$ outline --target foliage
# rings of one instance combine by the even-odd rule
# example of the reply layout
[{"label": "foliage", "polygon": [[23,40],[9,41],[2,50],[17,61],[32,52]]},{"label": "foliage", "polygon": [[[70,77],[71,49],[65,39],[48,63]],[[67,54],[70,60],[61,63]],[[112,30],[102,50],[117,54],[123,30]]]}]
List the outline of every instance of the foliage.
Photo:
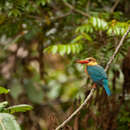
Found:
[{"label": "foliage", "polygon": [[6,94],[10,91],[9,90],[2,87],[0,87],[0,94]]},{"label": "foliage", "polygon": [[88,22],[80,27],[77,28],[76,32],[85,33],[93,33],[95,31],[106,31],[106,34],[109,36],[123,36],[123,35],[127,30],[129,25],[128,22],[120,22],[115,20],[109,21],[111,22],[106,22],[105,20],[95,17],[93,17],[89,19]]},{"label": "foliage", "polygon": [[120,113],[118,115],[118,120],[117,118],[118,123],[118,127],[119,125],[118,129],[121,130],[123,129],[128,130],[129,128],[130,117],[130,113],[128,112],[127,111],[125,107],[126,106],[122,106]]},{"label": "foliage", "polygon": [[[73,53],[72,54],[80,53],[80,52],[83,48],[83,44],[82,44],[84,39],[89,41],[90,42],[94,41],[94,38],[91,38],[93,37],[89,35],[93,35],[93,33],[98,31],[100,33],[102,31],[106,32],[106,33],[109,37],[112,36],[114,37],[119,36],[123,36],[124,34],[127,30],[130,25],[130,24],[127,23],[129,22],[120,22],[115,20],[109,21],[111,22],[106,22],[106,21],[97,17],[90,17],[92,18],[88,19],[86,23],[80,26],[76,29],[76,33],[80,33],[79,34],[76,38],[71,41],[72,42],[71,44],[61,45],[61,44],[50,46],[49,47],[45,49],[45,53],[47,51],[48,52],[52,52],[52,54],[55,54],[57,52],[61,55]],[[75,42],[79,42],[78,44]]]},{"label": "foliage", "polygon": [[7,113],[0,113],[0,130],[20,130],[20,126],[19,126],[14,117],[14,116]]},{"label": "foliage", "polygon": [[[83,48],[82,44],[74,43],[69,44],[63,45],[64,44],[60,45],[62,44],[56,45],[54,45],[49,47],[45,49],[45,53],[47,51],[48,52],[52,52],[54,54],[58,52],[59,52],[60,55],[68,54],[72,53],[75,54],[80,52]],[[76,40],[77,42],[77,39]]]},{"label": "foliage", "polygon": [[[11,106],[12,107],[7,107],[8,103],[7,101],[3,101],[5,102],[0,102],[0,130],[6,129],[7,130],[20,130],[20,127],[14,118],[15,117],[12,115],[10,115],[16,112],[25,112],[31,110],[32,110],[32,106],[24,104]],[[1,92],[0,94],[4,93],[6,94],[10,91],[2,87],[0,87],[0,92]],[[6,114],[9,113],[11,114]]]},{"label": "foliage", "polygon": [[[17,112],[31,109],[31,107],[27,105],[13,106],[15,104],[33,104],[34,106],[33,112],[23,113],[16,115],[20,121],[23,129],[33,129],[37,130],[46,129],[54,129],[58,123],[66,118],[66,115],[76,109],[83,100],[88,94],[92,81],[85,75],[83,66],[75,64],[75,60],[79,59],[83,59],[91,56],[96,58],[99,64],[100,64],[104,67],[113,53],[122,36],[125,32],[130,24],[130,3],[128,0],[124,1],[102,0],[52,0],[0,0],[0,85],[5,87],[10,90],[9,95],[0,95],[1,102],[0,107],[1,112]],[[106,97],[102,88],[100,87],[93,96],[93,100],[90,101],[89,108],[87,105],[75,118],[68,126],[71,129],[77,128],[86,129],[86,125],[90,129],[109,129],[111,123],[111,129],[116,129],[121,126],[121,123],[126,124],[122,121],[116,120],[120,112],[118,110],[120,109],[118,100],[120,96],[124,98],[124,102],[126,101],[124,93],[128,93],[127,80],[124,78],[128,77],[129,64],[128,57],[126,61],[125,74],[122,70],[122,66],[123,60],[126,56],[129,57],[127,53],[129,46],[130,38],[130,32],[114,61],[111,65],[108,75],[110,89],[113,91],[112,100]],[[121,106],[123,105],[127,107],[127,104],[122,103]],[[125,116],[120,113],[120,118]],[[12,107],[8,107],[8,101],[11,106]],[[2,90],[3,93],[8,91]],[[3,102],[6,97],[7,101]],[[59,117],[62,113],[63,117]],[[123,84],[125,80],[126,85]],[[126,109],[124,113],[128,111]]]},{"label": "foliage", "polygon": [[12,113],[19,112],[25,112],[31,110],[32,110],[32,106],[24,104],[20,104],[22,105],[15,105],[4,109],[3,111],[9,113],[14,114]]}]

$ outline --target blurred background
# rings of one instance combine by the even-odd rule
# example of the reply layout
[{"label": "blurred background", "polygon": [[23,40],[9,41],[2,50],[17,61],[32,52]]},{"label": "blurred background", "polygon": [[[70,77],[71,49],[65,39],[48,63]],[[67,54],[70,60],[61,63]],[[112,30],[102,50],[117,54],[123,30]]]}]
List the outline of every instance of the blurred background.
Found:
[{"label": "blurred background", "polygon": [[[26,103],[31,105],[35,108],[31,111],[24,113],[15,114],[17,120],[23,130],[53,130],[71,114],[84,100],[90,92],[92,81],[88,78],[84,72],[84,67],[75,63],[75,60],[79,59],[83,59],[91,56],[97,59],[98,63],[104,67],[113,53],[121,38],[128,28],[130,24],[130,0],[49,0],[0,0],[0,85],[10,89],[10,95],[0,95],[0,101],[8,100],[9,105]],[[124,42],[118,54],[112,63],[108,71],[109,86],[112,92],[112,97],[107,97],[104,91],[100,86],[95,92],[88,104],[65,126],[64,130],[126,130],[130,129],[130,32]]]}]

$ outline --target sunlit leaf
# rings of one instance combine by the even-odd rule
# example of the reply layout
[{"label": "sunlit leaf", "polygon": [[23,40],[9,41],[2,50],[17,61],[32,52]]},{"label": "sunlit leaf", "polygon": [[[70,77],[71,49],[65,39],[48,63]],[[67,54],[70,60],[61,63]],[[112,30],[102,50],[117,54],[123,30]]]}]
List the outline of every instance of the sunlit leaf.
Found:
[{"label": "sunlit leaf", "polygon": [[[69,44],[63,44],[50,46],[49,48],[46,48],[45,52],[50,52],[54,54],[53,49],[55,48],[59,51],[57,51],[60,55],[64,56],[62,55],[67,54],[73,53],[71,54],[79,53],[83,48],[82,49],[82,44],[80,43],[71,43]],[[88,37],[86,38],[91,38],[89,37]]]},{"label": "sunlit leaf", "polygon": [[55,54],[58,50],[58,46],[54,45],[52,49],[52,53]]},{"label": "sunlit leaf", "polygon": [[24,104],[20,104],[22,105],[16,105],[6,108],[6,112],[8,112],[12,114],[18,112],[25,112],[33,109],[34,108],[30,105]]},{"label": "sunlit leaf", "polygon": [[7,94],[10,90],[2,87],[0,87],[0,94]]},{"label": "sunlit leaf", "polygon": [[64,45],[59,45],[58,50],[59,54],[62,56],[66,53],[66,46]]},{"label": "sunlit leaf", "polygon": [[91,37],[90,36],[90,35],[83,33],[83,36],[89,41],[93,41]]},{"label": "sunlit leaf", "polygon": [[11,115],[7,113],[0,113],[0,130],[21,130],[19,125],[16,121],[13,115]]},{"label": "sunlit leaf", "polygon": [[69,45],[67,45],[67,54],[70,54],[71,52],[71,46]]},{"label": "sunlit leaf", "polygon": [[80,35],[78,36],[70,42],[75,43],[82,39],[83,39],[83,35]]},{"label": "sunlit leaf", "polygon": [[0,104],[0,112],[3,112],[5,107],[8,105],[8,102],[6,101],[2,102]]}]

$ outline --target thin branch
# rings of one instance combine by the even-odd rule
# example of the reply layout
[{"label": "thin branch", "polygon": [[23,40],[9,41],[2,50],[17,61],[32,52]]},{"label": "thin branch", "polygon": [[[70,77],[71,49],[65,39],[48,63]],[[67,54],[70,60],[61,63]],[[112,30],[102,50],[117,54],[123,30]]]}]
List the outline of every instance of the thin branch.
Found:
[{"label": "thin branch", "polygon": [[58,126],[55,130],[59,130],[59,129],[64,127],[66,123],[67,124],[80,110],[87,104],[87,103],[89,99],[90,99],[93,94],[94,90],[94,89],[93,87],[90,93],[84,101],[84,103],[80,105],[78,109],[75,109],[77,110],[73,112],[62,124]]},{"label": "thin branch", "polygon": [[112,13],[113,13],[120,1],[121,0],[116,0],[110,11]]},{"label": "thin branch", "polygon": [[[94,92],[94,88],[92,88],[89,94],[82,104],[79,106],[80,107],[76,109],[63,123],[58,126],[55,130],[59,130],[65,126],[79,111],[87,104],[89,99],[91,98]],[[123,43],[123,42],[125,38],[128,34],[130,30],[130,26],[129,26],[127,31],[123,36],[120,41],[117,47],[116,48],[115,52],[113,53],[112,57],[110,57],[109,61],[106,66],[105,69],[105,71],[107,71],[110,65],[114,59],[120,48]]]},{"label": "thin branch", "polygon": [[[68,12],[64,14],[60,15],[62,16],[50,17],[49,21],[50,20],[52,22],[56,20],[61,19],[68,16],[72,14],[72,11]],[[43,22],[44,24],[45,22],[45,21],[43,17],[38,16],[28,15],[27,17],[31,18],[36,19]]]},{"label": "thin branch", "polygon": [[85,12],[81,11],[82,10],[77,9],[67,2],[66,2],[63,0],[63,2],[67,7],[76,12],[86,17],[90,17],[90,15]]},{"label": "thin branch", "polygon": [[72,11],[68,12],[60,16],[58,16],[50,19],[53,21],[53,20],[57,20],[68,16],[72,14]]},{"label": "thin branch", "polygon": [[87,6],[86,9],[87,7],[87,12],[89,12],[90,2],[90,0],[88,0],[87,5]]}]

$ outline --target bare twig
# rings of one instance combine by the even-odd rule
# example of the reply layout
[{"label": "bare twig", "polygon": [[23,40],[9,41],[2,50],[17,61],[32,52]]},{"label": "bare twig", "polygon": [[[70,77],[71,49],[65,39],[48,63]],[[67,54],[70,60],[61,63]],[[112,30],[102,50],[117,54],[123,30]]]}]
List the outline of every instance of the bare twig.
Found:
[{"label": "bare twig", "polygon": [[[92,88],[89,94],[82,104],[78,107],[80,108],[75,109],[77,110],[73,112],[63,123],[58,126],[55,130],[59,130],[65,126],[79,111],[88,103],[88,101],[92,96],[94,92],[94,88]],[[112,58],[111,56],[105,68],[105,71],[107,71],[110,65],[114,59],[121,46],[122,45],[125,38],[128,34],[130,30],[130,26],[125,34],[124,34],[119,43],[115,50],[115,51],[112,56]]]},{"label": "bare twig", "polygon": [[90,0],[88,0],[87,5],[87,6],[86,9],[87,7],[87,12],[89,12],[90,2]]},{"label": "bare twig", "polygon": [[[59,16],[54,17],[50,17],[50,19],[48,19],[52,22],[59,19],[66,17],[72,14],[72,11],[68,12]],[[44,24],[45,22],[45,21],[43,17],[38,16],[28,15],[27,17],[31,18],[36,19],[43,22]]]},{"label": "bare twig", "polygon": [[72,10],[86,17],[90,17],[90,15],[85,12],[81,11],[82,10],[77,9],[67,2],[66,2],[63,0],[63,3]]},{"label": "bare twig", "polygon": [[121,0],[116,0],[110,11],[112,13],[113,13],[120,1]]},{"label": "bare twig", "polygon": [[72,11],[68,12],[60,16],[58,16],[50,19],[52,20],[52,21],[66,17],[72,14]]}]

